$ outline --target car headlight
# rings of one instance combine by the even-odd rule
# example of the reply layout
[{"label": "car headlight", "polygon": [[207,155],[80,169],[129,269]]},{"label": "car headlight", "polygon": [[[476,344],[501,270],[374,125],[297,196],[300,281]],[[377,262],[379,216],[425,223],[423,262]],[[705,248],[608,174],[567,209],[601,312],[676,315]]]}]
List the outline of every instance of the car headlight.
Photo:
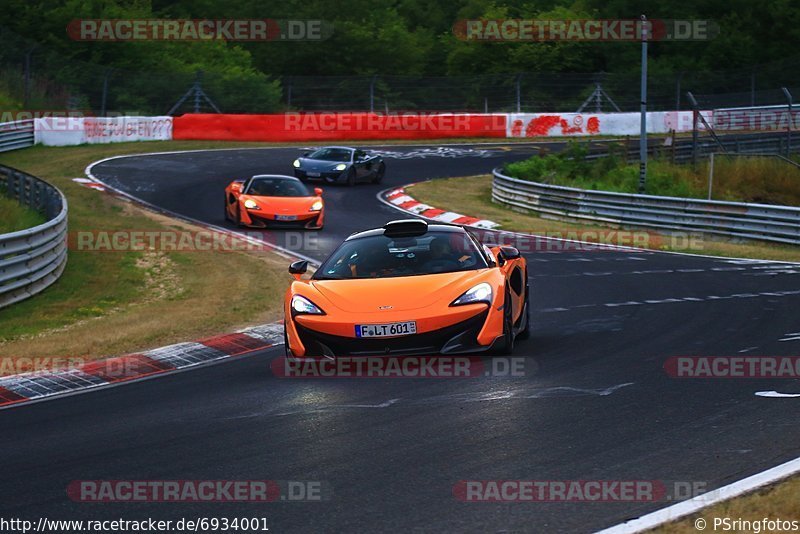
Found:
[{"label": "car headlight", "polygon": [[347,167],[348,166],[344,163],[337,164],[334,168],[335,171],[344,171]]},{"label": "car headlight", "polygon": [[254,200],[250,199],[245,199],[244,204],[245,208],[253,210],[258,210],[260,209],[258,205]]},{"label": "car headlight", "polygon": [[480,283],[468,290],[450,304],[453,306],[478,303],[481,302],[491,304],[493,294],[491,286],[487,283]]},{"label": "car headlight", "polygon": [[296,168],[300,168],[301,164],[299,159],[296,159],[295,161],[294,159],[293,166]]},{"label": "car headlight", "polygon": [[298,295],[293,295],[291,302],[292,314],[305,314],[326,315],[323,311],[309,300],[302,296]]},{"label": "car headlight", "polygon": [[311,211],[321,211],[323,207],[323,203],[321,200],[317,200],[311,205],[310,210]]}]

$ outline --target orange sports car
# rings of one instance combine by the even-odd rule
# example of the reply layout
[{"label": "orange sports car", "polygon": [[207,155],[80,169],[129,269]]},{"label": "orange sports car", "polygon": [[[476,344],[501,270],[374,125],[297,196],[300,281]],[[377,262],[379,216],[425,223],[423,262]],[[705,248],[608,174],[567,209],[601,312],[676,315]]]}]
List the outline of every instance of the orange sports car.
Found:
[{"label": "orange sports car", "polygon": [[269,226],[292,227],[300,227],[312,229],[322,229],[324,222],[324,203],[321,197],[323,189],[317,188],[311,190],[296,177],[278,175],[257,175],[245,180],[235,180],[225,188],[225,218],[241,226],[263,228]]},{"label": "orange sports car", "polygon": [[501,246],[489,248],[464,227],[450,224],[429,224],[421,219],[393,221],[380,228],[353,234],[338,247],[309,279],[303,279],[309,265],[304,261],[294,262],[288,270],[295,278],[285,296],[285,336],[287,356],[295,358],[318,357],[469,353],[493,349],[506,354],[512,352],[516,337],[527,337],[529,330],[529,305],[526,261],[515,247]]}]

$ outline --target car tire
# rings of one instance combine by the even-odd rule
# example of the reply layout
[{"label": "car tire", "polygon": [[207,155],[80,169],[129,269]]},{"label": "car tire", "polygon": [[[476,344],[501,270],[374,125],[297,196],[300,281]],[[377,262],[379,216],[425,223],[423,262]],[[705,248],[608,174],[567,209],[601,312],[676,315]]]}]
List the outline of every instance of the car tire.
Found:
[{"label": "car tire", "polygon": [[346,184],[350,187],[354,186],[356,182],[356,173],[354,168],[350,167],[346,177]]},{"label": "car tire", "polygon": [[228,202],[226,197],[225,201],[224,210],[224,220],[229,221],[231,221],[231,218],[228,209]]},{"label": "car tire", "polygon": [[372,183],[377,184],[379,184],[382,180],[384,176],[386,167],[384,162],[381,162],[374,176],[373,175]]},{"label": "car tire", "polygon": [[515,343],[515,339],[511,300],[508,288],[506,289],[505,294],[503,310],[503,335],[497,346],[497,353],[501,355],[509,355],[513,353]]}]

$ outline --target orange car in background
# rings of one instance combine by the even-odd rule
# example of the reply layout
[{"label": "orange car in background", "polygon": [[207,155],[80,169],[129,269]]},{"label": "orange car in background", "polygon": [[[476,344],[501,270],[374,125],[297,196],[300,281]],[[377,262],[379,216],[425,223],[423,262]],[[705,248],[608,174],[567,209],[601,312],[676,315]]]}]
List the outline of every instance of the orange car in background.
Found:
[{"label": "orange car in background", "polygon": [[529,293],[526,261],[514,247],[486,247],[464,227],[447,224],[432,224],[417,219],[393,221],[380,228],[353,234],[338,247],[309,279],[302,279],[308,265],[305,261],[294,262],[288,270],[296,277],[285,295],[285,336],[287,357],[319,357],[470,353],[495,349],[504,354],[512,353],[516,337],[527,337],[529,330]]},{"label": "orange car in background", "polygon": [[269,227],[299,227],[311,229],[322,229],[324,222],[324,202],[322,198],[322,189],[318,188],[311,190],[297,178],[283,175],[257,175],[245,180],[235,180],[225,188],[225,218],[241,226],[261,228]]}]

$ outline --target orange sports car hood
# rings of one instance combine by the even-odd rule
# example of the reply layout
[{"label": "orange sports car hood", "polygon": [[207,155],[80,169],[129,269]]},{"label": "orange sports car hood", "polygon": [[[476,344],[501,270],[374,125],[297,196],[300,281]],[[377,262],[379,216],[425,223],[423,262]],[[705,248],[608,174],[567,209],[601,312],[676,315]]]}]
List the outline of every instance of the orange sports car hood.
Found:
[{"label": "orange sports car hood", "polygon": [[491,269],[482,269],[450,273],[387,278],[352,279],[342,280],[311,280],[311,285],[333,305],[344,311],[360,313],[373,313],[385,306],[391,306],[393,311],[413,310],[438,304],[447,306],[464,292],[476,284],[487,280]]},{"label": "orange sports car hood", "polygon": [[268,213],[287,214],[303,214],[308,212],[312,204],[320,198],[318,197],[271,197],[261,196],[243,195],[242,198],[254,200],[259,206],[263,210]]}]

